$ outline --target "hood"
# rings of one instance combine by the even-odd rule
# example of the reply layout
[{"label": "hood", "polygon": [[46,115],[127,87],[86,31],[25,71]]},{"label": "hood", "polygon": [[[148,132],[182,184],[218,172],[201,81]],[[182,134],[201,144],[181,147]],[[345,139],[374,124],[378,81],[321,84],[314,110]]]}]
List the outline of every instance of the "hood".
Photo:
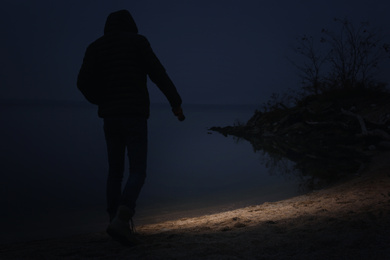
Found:
[{"label": "hood", "polygon": [[138,29],[134,20],[129,11],[125,10],[121,10],[112,13],[108,15],[106,22],[104,30],[104,34],[115,32],[125,31],[126,32],[138,33]]}]

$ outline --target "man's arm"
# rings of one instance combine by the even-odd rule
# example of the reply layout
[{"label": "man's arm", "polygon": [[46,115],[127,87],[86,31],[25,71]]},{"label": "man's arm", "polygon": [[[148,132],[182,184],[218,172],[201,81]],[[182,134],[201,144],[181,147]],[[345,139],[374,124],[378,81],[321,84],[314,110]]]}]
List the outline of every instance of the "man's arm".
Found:
[{"label": "man's arm", "polygon": [[168,100],[172,108],[173,113],[177,116],[180,121],[184,120],[183,112],[181,107],[182,101],[181,97],[180,97],[174,84],[166,72],[165,68],[163,66],[153,51],[148,41],[144,37],[145,41],[145,47],[144,51],[145,59],[145,65],[147,73],[149,77],[157,86],[161,90]]}]

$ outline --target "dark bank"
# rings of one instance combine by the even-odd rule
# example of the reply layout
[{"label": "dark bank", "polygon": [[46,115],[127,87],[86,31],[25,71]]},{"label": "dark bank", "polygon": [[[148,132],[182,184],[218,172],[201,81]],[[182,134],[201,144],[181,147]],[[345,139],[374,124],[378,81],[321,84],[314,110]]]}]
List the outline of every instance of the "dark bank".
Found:
[{"label": "dark bank", "polygon": [[390,150],[390,93],[385,89],[353,88],[345,88],[325,92],[321,94],[308,96],[298,102],[296,106],[290,108],[284,107],[277,107],[271,111],[263,112],[257,111],[246,124],[222,127],[214,127],[210,129],[226,136],[230,135],[247,140],[251,143],[255,151],[262,151],[270,155],[276,163],[286,157],[295,163],[293,168],[299,171],[301,178],[305,180],[304,186],[310,190],[322,188],[357,174],[368,162],[373,151]]}]

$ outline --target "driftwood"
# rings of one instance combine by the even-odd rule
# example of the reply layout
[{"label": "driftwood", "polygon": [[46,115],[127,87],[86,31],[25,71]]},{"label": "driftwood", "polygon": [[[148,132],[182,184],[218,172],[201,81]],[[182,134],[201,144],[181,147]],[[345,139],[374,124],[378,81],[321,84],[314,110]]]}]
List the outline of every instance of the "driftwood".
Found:
[{"label": "driftwood", "polygon": [[376,136],[382,139],[386,140],[390,140],[390,135],[385,131],[381,129],[367,130],[366,124],[363,118],[363,117],[358,114],[354,113],[350,111],[347,111],[343,109],[341,109],[342,113],[346,115],[352,116],[358,119],[362,131],[361,135],[364,136]]},{"label": "driftwood", "polygon": [[357,120],[358,120],[361,127],[362,133],[362,135],[367,135],[368,133],[366,125],[364,120],[363,117],[358,114],[354,113],[350,111],[345,110],[341,108],[341,110],[343,114],[357,118]]},{"label": "driftwood", "polygon": [[337,125],[335,126],[339,125],[346,126],[346,124],[342,122],[335,122],[329,121],[323,122],[309,121],[305,121],[306,124],[311,125]]},{"label": "driftwood", "polygon": [[367,135],[370,136],[375,136],[380,138],[384,140],[390,141],[390,135],[386,132],[383,130],[379,129],[375,129],[375,130],[368,131]]}]

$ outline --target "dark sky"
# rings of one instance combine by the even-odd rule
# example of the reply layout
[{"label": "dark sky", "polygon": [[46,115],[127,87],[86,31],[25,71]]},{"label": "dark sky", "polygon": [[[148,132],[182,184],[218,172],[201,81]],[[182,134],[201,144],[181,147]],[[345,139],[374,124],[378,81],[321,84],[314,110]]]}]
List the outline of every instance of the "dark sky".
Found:
[{"label": "dark sky", "polygon": [[[127,9],[132,13],[141,33],[146,36],[177,87],[185,103],[220,104],[259,104],[265,101],[271,93],[297,87],[299,82],[293,67],[286,57],[290,55],[296,37],[303,34],[318,34],[324,26],[330,28],[334,25],[333,17],[346,18],[352,21],[370,21],[372,25],[382,28],[386,32],[390,27],[390,2],[382,0],[330,0],[324,1],[302,0],[278,0],[274,1],[250,0],[198,0],[194,1],[172,0],[134,0],[130,1],[74,0],[59,1],[47,0],[2,0],[0,9],[1,39],[0,43],[1,59],[1,68],[0,83],[2,90],[1,99],[65,100],[78,101],[83,99],[76,87],[76,79],[86,47],[91,42],[102,35],[105,20],[109,13],[121,9]],[[165,101],[162,95],[151,82],[149,86],[152,102]]]}]

